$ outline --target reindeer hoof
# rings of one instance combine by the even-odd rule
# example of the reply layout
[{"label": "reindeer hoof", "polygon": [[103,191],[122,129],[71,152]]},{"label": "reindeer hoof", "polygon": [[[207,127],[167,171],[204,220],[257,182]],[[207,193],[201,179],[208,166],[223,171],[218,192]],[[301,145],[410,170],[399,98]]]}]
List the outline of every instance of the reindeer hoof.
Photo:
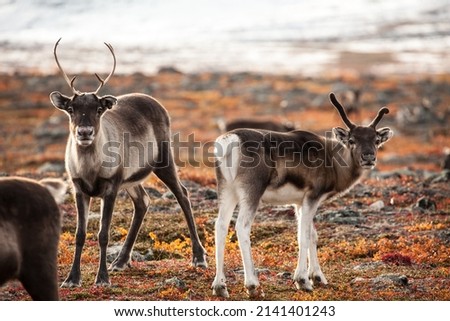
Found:
[{"label": "reindeer hoof", "polygon": [[196,258],[194,258],[192,262],[192,266],[200,268],[202,268],[206,269],[208,266],[206,259],[206,256],[204,256],[200,259]]},{"label": "reindeer hoof", "polygon": [[300,280],[294,280],[295,285],[298,290],[303,290],[308,292],[312,292],[313,291],[313,287],[311,281],[308,279],[301,278]]},{"label": "reindeer hoof", "polygon": [[97,275],[96,277],[95,286],[103,287],[107,287],[111,286],[111,285],[108,274],[106,271],[100,271]]},{"label": "reindeer hoof", "polygon": [[110,287],[111,285],[112,284],[108,281],[103,281],[99,280],[95,282],[95,286],[100,287]]},{"label": "reindeer hoof", "polygon": [[70,280],[66,280],[61,284],[61,288],[70,288],[81,287],[81,283],[80,281],[76,282],[74,282]]},{"label": "reindeer hoof", "polygon": [[247,292],[250,298],[263,298],[265,295],[261,287],[260,286],[252,285],[248,287],[247,288]]},{"label": "reindeer hoof", "polygon": [[131,263],[129,262],[123,264],[119,264],[119,263],[115,261],[113,262],[112,262],[108,269],[110,271],[122,271],[126,269],[131,267]]},{"label": "reindeer hoof", "polygon": [[315,285],[326,285],[328,284],[327,280],[323,277],[322,277],[319,275],[314,275],[312,278],[314,286]]},{"label": "reindeer hoof", "polygon": [[216,285],[218,286],[213,286],[213,295],[216,296],[227,298],[229,298],[229,294],[225,285]]}]

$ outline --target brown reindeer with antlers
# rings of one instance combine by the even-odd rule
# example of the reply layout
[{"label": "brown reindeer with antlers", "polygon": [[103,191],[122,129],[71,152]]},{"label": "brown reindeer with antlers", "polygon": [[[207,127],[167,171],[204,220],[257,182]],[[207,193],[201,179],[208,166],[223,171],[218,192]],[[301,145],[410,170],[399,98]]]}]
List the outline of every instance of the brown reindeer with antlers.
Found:
[{"label": "brown reindeer with antlers", "polygon": [[224,257],[225,241],[230,221],[235,207],[239,203],[239,211],[236,223],[236,230],[242,256],[245,274],[245,286],[251,296],[262,295],[251,254],[250,233],[253,220],[260,202],[275,204],[293,204],[297,207],[299,253],[297,266],[293,278],[297,288],[312,291],[314,283],[328,284],[321,270],[317,255],[317,233],[313,223],[313,219],[320,204],[324,201],[351,188],[365,173],[376,165],[377,149],[391,138],[394,133],[388,128],[375,129],[384,115],[390,111],[383,107],[369,126],[357,126],[349,120],[344,109],[331,92],[330,98],[348,129],[337,127],[333,129],[335,138],[322,137],[310,132],[298,131],[283,133],[264,130],[238,129],[222,135],[216,140],[216,169],[219,197],[219,212],[215,227],[216,253],[216,275],[212,285],[213,293],[219,296],[228,297],[224,267]]},{"label": "brown reindeer with antlers", "polygon": [[181,207],[188,225],[192,244],[194,266],[206,267],[206,253],[199,239],[187,191],[178,178],[170,144],[171,139],[170,120],[166,109],[155,99],[147,95],[135,93],[116,97],[110,95],[98,96],[97,94],[113,75],[116,65],[116,59],[112,46],[105,43],[113,56],[114,64],[111,73],[104,79],[96,74],[100,84],[94,93],[82,93],[75,89],[74,84],[75,76],[70,80],[59,63],[56,52],[60,38],[54,48],[55,60],[64,78],[72,90],[73,96],[68,97],[58,92],[52,92],[49,97],[54,106],[68,114],[70,121],[70,133],[66,148],[66,169],[72,180],[78,214],[75,253],[72,268],[69,275],[62,286],[81,286],[80,262],[82,250],[85,242],[90,200],[93,196],[101,198],[101,223],[98,238],[100,249],[100,261],[95,283],[99,285],[110,285],[106,261],[106,252],[109,239],[109,233],[115,200],[119,190],[124,189],[132,199],[134,207],[132,223],[121,251],[110,267],[111,270],[124,270],[130,262],[131,252],[141,225],[150,203],[149,197],[141,184],[152,172],[172,191]]}]

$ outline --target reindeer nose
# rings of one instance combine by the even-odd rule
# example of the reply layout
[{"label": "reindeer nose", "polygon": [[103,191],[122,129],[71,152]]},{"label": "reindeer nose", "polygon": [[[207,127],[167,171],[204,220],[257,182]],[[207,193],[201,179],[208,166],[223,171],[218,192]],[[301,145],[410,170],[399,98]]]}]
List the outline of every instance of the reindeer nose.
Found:
[{"label": "reindeer nose", "polygon": [[94,128],[91,126],[78,126],[77,129],[77,135],[83,137],[88,137],[94,134]]},{"label": "reindeer nose", "polygon": [[368,154],[363,154],[362,153],[361,158],[363,161],[367,161],[374,162],[376,159],[375,155],[371,153],[366,153]]}]

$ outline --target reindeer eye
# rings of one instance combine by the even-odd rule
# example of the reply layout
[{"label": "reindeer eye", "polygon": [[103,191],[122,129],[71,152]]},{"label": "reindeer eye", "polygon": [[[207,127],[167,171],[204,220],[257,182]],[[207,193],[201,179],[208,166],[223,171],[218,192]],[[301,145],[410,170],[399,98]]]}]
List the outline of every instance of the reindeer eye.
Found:
[{"label": "reindeer eye", "polygon": [[349,145],[354,145],[355,144],[355,140],[353,138],[349,138],[348,141]]},{"label": "reindeer eye", "polygon": [[378,137],[375,141],[375,144],[378,145],[381,143],[381,139],[379,138]]},{"label": "reindeer eye", "polygon": [[97,112],[98,115],[100,116],[103,112],[103,108],[102,107],[98,107]]},{"label": "reindeer eye", "polygon": [[66,110],[71,116],[74,112],[74,111],[73,107],[69,106],[69,108],[68,106]]}]

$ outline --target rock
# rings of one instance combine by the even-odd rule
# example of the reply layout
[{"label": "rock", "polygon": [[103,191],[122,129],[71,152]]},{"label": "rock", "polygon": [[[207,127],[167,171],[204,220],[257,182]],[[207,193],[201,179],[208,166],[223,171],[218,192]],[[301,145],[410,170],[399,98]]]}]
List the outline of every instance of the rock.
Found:
[{"label": "rock", "polygon": [[437,233],[437,237],[442,240],[445,244],[450,245],[450,230],[442,230]]},{"label": "rock", "polygon": [[417,172],[406,168],[405,169],[401,169],[392,171],[380,172],[371,172],[370,177],[378,178],[383,179],[396,178],[400,178],[403,176],[413,177],[417,177]]},{"label": "rock", "polygon": [[423,197],[419,198],[413,207],[413,208],[417,208],[425,210],[430,210],[435,211],[436,209],[436,203],[431,199],[426,197]]},{"label": "rock", "polygon": [[145,256],[140,253],[136,251],[132,251],[131,257],[132,261],[138,262],[142,262],[146,261]]},{"label": "rock", "polygon": [[290,272],[281,272],[277,274],[277,277],[283,279],[292,279],[292,273]]},{"label": "rock", "polygon": [[147,193],[150,197],[159,198],[160,198],[164,195],[160,193],[157,189],[150,187],[146,187],[144,188]]},{"label": "rock", "polygon": [[352,279],[350,283],[352,284],[363,283],[367,282],[367,279],[366,279],[362,277],[357,277],[353,279]]},{"label": "rock", "polygon": [[122,247],[121,245],[114,245],[107,248],[107,257],[106,259],[108,263],[109,263],[113,262],[120,252],[120,251]]},{"label": "rock", "polygon": [[203,187],[199,184],[193,181],[189,180],[182,180],[182,183],[190,192],[199,190],[199,189]]},{"label": "rock", "polygon": [[[257,275],[262,274],[266,274],[270,273],[270,270],[266,268],[255,268],[255,272]],[[244,274],[244,270],[243,269],[240,269],[233,271],[238,274]]]},{"label": "rock", "polygon": [[162,198],[167,199],[175,200],[174,199],[176,198],[174,194],[170,191],[167,192],[163,194],[162,193]]},{"label": "rock", "polygon": [[147,261],[151,261],[155,259],[155,257],[154,253],[152,249],[148,249],[145,253],[144,256],[144,260]]},{"label": "rock", "polygon": [[450,180],[450,170],[444,170],[441,172],[430,176],[426,181],[428,183],[434,184],[441,183],[449,182]]},{"label": "rock", "polygon": [[207,200],[216,200],[217,198],[217,192],[215,190],[211,189],[210,190],[209,188],[205,190],[204,195],[205,193],[204,198]]},{"label": "rock", "polygon": [[165,280],[164,283],[168,285],[172,285],[178,288],[179,289],[184,290],[187,288],[186,283],[182,280],[175,276],[175,277],[170,278]]},{"label": "rock", "polygon": [[93,212],[90,211],[88,214],[89,221],[90,220],[100,220],[101,218],[101,213]]},{"label": "rock", "polygon": [[[107,262],[112,263],[115,259],[119,254],[122,248],[122,245],[113,245],[107,248]],[[141,262],[147,261],[146,260],[145,256],[136,251],[132,251],[131,258],[132,261]]]},{"label": "rock", "polygon": [[369,209],[376,211],[378,211],[382,210],[385,206],[384,202],[381,200],[379,200],[373,203],[369,206]]},{"label": "rock", "polygon": [[408,279],[405,275],[393,274],[384,274],[372,279],[372,283],[373,283],[379,286],[380,285],[391,285],[391,284],[403,286],[407,286],[408,284]]},{"label": "rock", "polygon": [[328,211],[324,213],[317,215],[317,220],[320,221],[325,221],[333,223],[342,224],[347,224],[356,225],[361,223],[365,221],[365,218],[358,212],[351,210],[342,210],[338,211]]},{"label": "rock", "polygon": [[46,162],[37,169],[37,172],[40,174],[45,174],[51,172],[61,174],[65,172],[65,166],[64,162],[60,162],[54,163],[50,162]]}]

